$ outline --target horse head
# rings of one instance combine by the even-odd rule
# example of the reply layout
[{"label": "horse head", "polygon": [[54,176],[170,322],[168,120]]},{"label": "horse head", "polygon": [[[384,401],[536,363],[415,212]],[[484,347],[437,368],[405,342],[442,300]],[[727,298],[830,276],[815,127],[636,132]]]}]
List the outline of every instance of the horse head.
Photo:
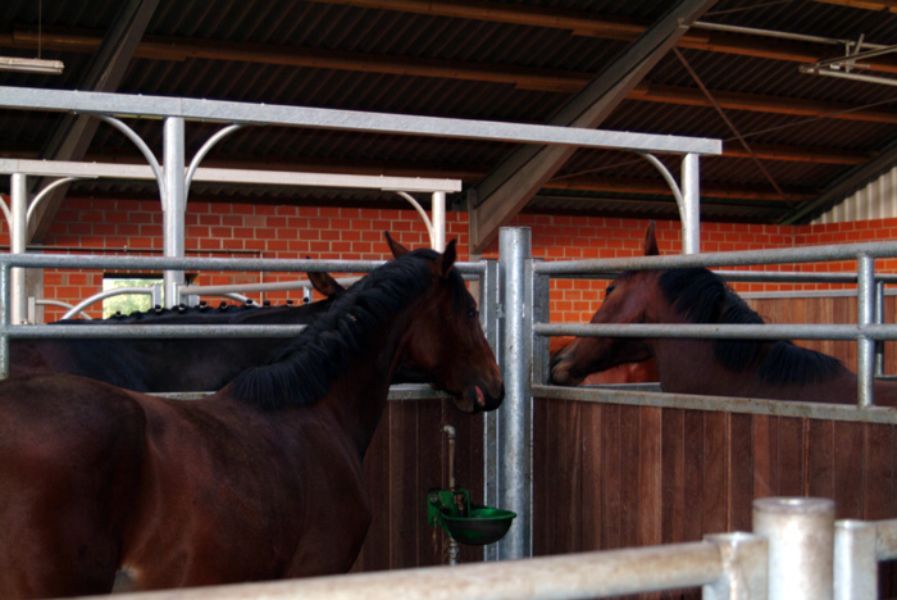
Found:
[{"label": "horse head", "polygon": [[[646,361],[653,357],[651,347],[643,338],[577,337],[569,344],[557,352],[551,359],[551,382],[563,385],[577,385],[590,374],[608,369],[621,364]],[[657,271],[630,271],[620,275],[607,287],[604,301],[589,322],[595,324],[615,324],[640,323],[656,320],[652,312],[655,294],[659,293],[656,280],[658,275]],[[659,254],[653,221],[649,226],[645,237],[644,252],[646,256]]]},{"label": "horse head", "polygon": [[[421,309],[416,311],[403,341],[402,362],[425,374],[428,380],[453,395],[456,406],[465,413],[497,409],[503,399],[504,387],[497,363],[480,325],[476,303],[466,287],[460,274],[454,267],[456,256],[456,239],[448,243],[444,253],[438,255],[430,266],[433,283],[420,301]],[[394,257],[398,258],[410,252],[387,233],[386,238]]]}]

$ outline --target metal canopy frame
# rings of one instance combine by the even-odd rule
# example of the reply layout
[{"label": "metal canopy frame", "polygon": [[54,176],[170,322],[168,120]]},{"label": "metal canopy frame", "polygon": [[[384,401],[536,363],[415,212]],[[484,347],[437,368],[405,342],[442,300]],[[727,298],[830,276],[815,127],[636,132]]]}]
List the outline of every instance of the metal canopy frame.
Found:
[{"label": "metal canopy frame", "polygon": [[[692,207],[682,214],[686,248],[697,249],[699,239],[697,177],[697,156],[701,154],[721,154],[721,140],[566,127],[343,110],[182,98],[0,86],[0,108],[92,114],[114,126],[130,139],[144,155],[159,180],[164,213],[164,255],[170,257],[184,257],[184,214],[190,177],[211,147],[239,127],[246,125],[270,125],[317,128],[390,134],[431,136],[507,142],[628,150],[643,153],[674,153],[687,155],[683,179],[690,184],[687,194]],[[185,128],[187,120],[230,123],[206,141],[188,168],[185,155]],[[147,145],[120,117],[151,119],[161,118],[163,122],[163,160],[161,165]],[[183,271],[170,270],[163,273],[166,305],[176,305],[178,287],[184,284]],[[440,213],[444,213],[444,193],[434,194],[434,206],[439,195]],[[434,248],[442,250],[443,239],[434,241]]]},{"label": "metal canopy frame", "polygon": [[[11,253],[20,254],[26,251],[27,229],[30,220],[53,189],[77,179],[92,178],[155,180],[159,182],[164,220],[165,256],[184,257],[184,222],[188,184],[193,181],[294,186],[312,186],[393,191],[411,203],[421,216],[430,235],[431,247],[440,251],[445,245],[445,194],[461,190],[461,180],[444,179],[351,175],[339,175],[324,173],[198,168],[198,163],[194,161],[184,178],[172,177],[158,165],[125,165],[110,163],[0,159],[0,173],[11,177],[11,207],[0,200],[0,207],[9,224]],[[16,267],[11,270],[11,322],[17,325],[26,321],[27,297],[24,269]],[[168,307],[178,304],[185,286],[182,270],[166,270],[165,297]],[[49,179],[56,178],[29,202],[26,179],[31,176]],[[409,192],[429,192],[432,198],[431,217]],[[181,203],[166,202],[167,198],[180,197]]]}]

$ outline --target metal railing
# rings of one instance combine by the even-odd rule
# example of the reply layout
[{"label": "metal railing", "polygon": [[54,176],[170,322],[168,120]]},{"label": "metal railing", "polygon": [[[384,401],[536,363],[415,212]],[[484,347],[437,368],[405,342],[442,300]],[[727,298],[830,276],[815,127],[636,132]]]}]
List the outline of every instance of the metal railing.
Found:
[{"label": "metal railing", "polygon": [[[877,290],[874,258],[897,257],[897,243],[871,243],[733,252],[567,261],[541,261],[532,258],[530,229],[526,228],[504,228],[500,231],[499,250],[505,323],[500,347],[506,384],[505,410],[500,411],[496,442],[486,448],[487,465],[495,464],[496,485],[487,491],[487,501],[524,515],[493,552],[497,558],[517,558],[532,555],[532,527],[528,515],[532,515],[532,481],[533,395],[548,398],[588,399],[635,404],[693,406],[706,410],[735,410],[754,413],[802,416],[876,422],[897,422],[897,411],[872,406],[876,344],[878,340],[897,339],[897,325],[874,324]],[[846,339],[858,342],[857,406],[825,406],[808,403],[676,395],[677,404],[671,404],[669,396],[651,392],[627,392],[548,386],[548,335],[653,337]],[[783,264],[854,260],[858,264],[855,273],[837,277],[856,282],[858,307],[857,324],[848,325],[645,325],[574,325],[549,323],[549,278],[603,278],[626,270]],[[739,274],[745,280],[762,275]],[[804,275],[806,281],[819,275]]]},{"label": "metal railing", "polygon": [[875,561],[894,557],[895,522],[876,522],[863,529],[865,545],[861,561],[856,561],[857,552],[850,552],[851,565],[840,558],[847,547],[838,533],[845,529],[860,530],[844,521],[834,522],[834,501],[818,498],[762,498],[753,502],[753,533],[730,533],[706,535],[704,541],[605,551],[578,553],[500,562],[424,568],[166,591],[136,595],[121,595],[123,599],[143,600],[275,598],[346,600],[362,597],[372,600],[400,597],[449,600],[463,596],[469,600],[503,599],[540,600],[591,598],[701,587],[703,600],[826,600],[851,600],[876,598],[876,580],[863,577],[852,567],[858,566],[874,576]]}]

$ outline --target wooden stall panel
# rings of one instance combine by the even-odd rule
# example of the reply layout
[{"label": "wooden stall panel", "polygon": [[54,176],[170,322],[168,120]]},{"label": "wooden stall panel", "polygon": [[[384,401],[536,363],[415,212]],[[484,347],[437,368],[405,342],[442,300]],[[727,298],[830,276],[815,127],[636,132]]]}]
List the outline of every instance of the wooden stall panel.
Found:
[{"label": "wooden stall panel", "polygon": [[[475,502],[483,498],[482,448],[483,417],[460,414],[447,400],[422,400],[389,402],[364,460],[364,477],[372,508],[372,523],[361,552],[353,568],[353,572],[384,570],[443,564],[446,556],[447,542],[442,531],[431,528],[426,521],[426,493],[433,488],[446,488],[448,484],[446,435],[441,431],[444,424],[453,424],[457,433],[455,461],[455,474],[457,483],[469,489]],[[482,549],[478,547],[462,547],[461,563],[482,560]]]},{"label": "wooden stall panel", "polygon": [[[838,518],[871,519],[897,518],[897,426],[715,412],[537,399],[534,484],[536,492],[534,540],[535,555],[542,555],[700,540],[706,533],[751,529],[753,499],[771,496],[821,496],[835,499]],[[888,594],[894,577],[886,573],[882,582]],[[572,438],[578,433],[583,437],[578,442]],[[570,461],[581,461],[579,468]]]}]

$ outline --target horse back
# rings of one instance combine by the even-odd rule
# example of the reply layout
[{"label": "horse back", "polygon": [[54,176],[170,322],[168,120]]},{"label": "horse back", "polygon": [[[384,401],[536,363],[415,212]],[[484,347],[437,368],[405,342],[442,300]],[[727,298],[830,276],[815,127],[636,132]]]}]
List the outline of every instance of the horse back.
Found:
[{"label": "horse back", "polygon": [[65,374],[8,380],[0,383],[0,468],[0,532],[13,543],[0,544],[0,597],[38,597],[109,592],[120,558],[123,526],[139,492],[145,421],[141,407],[127,393],[97,382]]}]

